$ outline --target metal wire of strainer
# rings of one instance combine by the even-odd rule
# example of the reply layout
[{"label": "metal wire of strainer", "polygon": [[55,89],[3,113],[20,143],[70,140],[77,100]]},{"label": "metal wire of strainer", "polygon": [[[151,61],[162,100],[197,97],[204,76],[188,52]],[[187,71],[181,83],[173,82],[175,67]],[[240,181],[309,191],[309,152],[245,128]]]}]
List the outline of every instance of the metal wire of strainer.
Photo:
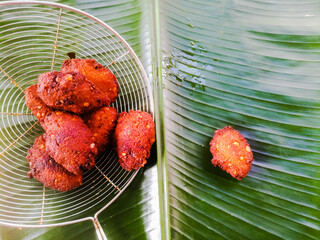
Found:
[{"label": "metal wire of strainer", "polygon": [[13,2],[0,2],[0,197],[0,224],[19,227],[42,227],[59,226],[88,220],[93,221],[100,239],[106,239],[98,220],[98,215],[114,201],[126,188],[136,175],[137,171],[128,172],[122,169],[113,150],[106,152],[96,160],[96,169],[85,172],[82,186],[72,191],[63,193],[46,188],[36,180],[27,178],[27,173],[29,169],[26,154],[36,137],[43,133],[41,126],[25,105],[24,96],[24,89],[35,83],[39,74],[53,70],[59,70],[63,61],[68,58],[67,53],[72,52],[76,53],[77,58],[92,58],[108,68],[115,74],[120,85],[119,97],[113,105],[119,112],[137,109],[153,113],[153,102],[151,89],[145,72],[138,58],[122,37],[106,24],[87,13],[65,5],[46,2],[29,1]]}]

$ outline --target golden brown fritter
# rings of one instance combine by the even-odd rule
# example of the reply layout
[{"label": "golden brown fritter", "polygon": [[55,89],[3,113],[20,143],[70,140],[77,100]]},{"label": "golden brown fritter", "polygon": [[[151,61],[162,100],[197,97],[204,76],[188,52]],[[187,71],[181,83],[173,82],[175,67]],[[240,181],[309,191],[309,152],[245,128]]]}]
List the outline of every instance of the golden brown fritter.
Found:
[{"label": "golden brown fritter", "polygon": [[34,84],[26,89],[25,92],[25,99],[27,107],[31,110],[31,111],[38,119],[40,123],[42,123],[45,116],[51,113],[52,112],[52,108],[49,107],[45,104],[44,103],[38,95],[37,92],[37,84]]},{"label": "golden brown fritter", "polygon": [[87,112],[106,106],[110,105],[110,99],[99,89],[92,83],[86,80],[85,76],[80,73],[61,73],[54,71],[40,74],[38,78],[37,91],[38,95],[43,101],[47,105],[53,108],[66,111],[72,112],[77,114],[81,114]]},{"label": "golden brown fritter", "polygon": [[64,168],[60,165],[54,161],[54,159],[50,157],[46,151],[45,146],[45,141],[42,135],[41,137],[36,138],[34,143],[32,147],[28,151],[27,158],[29,162],[30,170],[27,177],[32,178],[32,176],[44,184],[44,186],[49,187],[55,190],[62,191],[69,191],[81,185],[83,180],[82,174],[78,175],[73,174],[69,172]]},{"label": "golden brown fritter", "polygon": [[95,145],[93,135],[89,129],[78,115],[68,113],[60,111],[56,111],[45,117],[43,127],[46,133],[44,134],[46,142],[46,149],[50,156],[55,159],[55,161],[61,165],[67,170],[75,174],[81,174],[83,168],[92,169],[95,165],[95,158],[97,154],[97,149]]},{"label": "golden brown fritter", "polygon": [[129,171],[133,169],[137,169],[144,166],[146,162],[150,155],[150,151],[151,147],[155,140],[155,125],[152,117],[149,113],[140,111],[132,111],[132,110],[128,113],[124,112],[119,114],[119,116],[116,128],[115,127],[114,137],[116,145],[116,149],[119,159],[121,166],[125,169]]},{"label": "golden brown fritter", "polygon": [[246,176],[250,170],[252,164],[253,158],[253,154],[249,145],[247,141],[241,134],[241,133],[234,129],[230,126],[227,126],[222,129],[216,130],[214,134],[213,138],[210,143],[210,151],[213,156],[212,163],[214,166],[218,166],[223,170],[229,173],[233,177],[240,180]]},{"label": "golden brown fritter", "polygon": [[116,100],[119,90],[119,85],[114,74],[107,68],[104,67],[93,59],[69,59],[65,60],[60,71],[65,73],[68,72],[79,72],[85,75],[88,81],[92,82],[94,84],[110,98],[111,102],[113,102]]},{"label": "golden brown fritter", "polygon": [[113,107],[104,107],[94,112],[84,115],[83,118],[85,123],[89,128],[93,134],[97,148],[99,153],[103,152],[106,148],[110,140],[110,137],[111,133],[114,129],[116,123],[117,117],[117,110]]}]

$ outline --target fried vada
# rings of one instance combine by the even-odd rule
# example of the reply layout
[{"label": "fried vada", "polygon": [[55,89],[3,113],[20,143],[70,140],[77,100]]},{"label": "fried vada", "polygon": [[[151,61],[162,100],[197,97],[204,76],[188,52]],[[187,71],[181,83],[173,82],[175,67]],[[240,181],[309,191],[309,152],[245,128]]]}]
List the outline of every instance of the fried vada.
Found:
[{"label": "fried vada", "polygon": [[55,190],[62,191],[69,191],[81,185],[83,177],[82,174],[76,175],[67,171],[67,170],[53,160],[46,151],[45,146],[45,141],[42,135],[36,139],[32,147],[28,150],[27,157],[29,163],[30,169],[28,173],[28,178],[34,178],[42,182],[45,186]]},{"label": "fried vada", "polygon": [[43,127],[45,131],[46,150],[53,159],[71,173],[77,174],[81,174],[83,169],[92,169],[95,165],[95,158],[98,152],[94,142],[94,138],[93,135],[82,119],[77,115],[60,111],[55,111],[50,115],[45,117]]},{"label": "fried vada", "polygon": [[107,146],[110,141],[111,134],[114,129],[116,123],[117,117],[117,112],[116,108],[112,107],[103,107],[103,108],[83,116],[84,121],[93,134],[95,143],[99,153],[105,151]]},{"label": "fried vada", "polygon": [[83,74],[86,78],[86,79],[94,84],[103,92],[110,98],[111,102],[115,101],[118,95],[119,89],[119,85],[114,74],[107,68],[98,63],[93,59],[68,59],[64,61],[60,72],[64,73],[71,72],[78,72]]},{"label": "fried vada", "polygon": [[38,95],[37,92],[37,84],[34,84],[26,89],[25,92],[25,101],[27,106],[31,111],[38,119],[40,123],[42,123],[45,116],[46,116],[52,112],[53,110],[52,108],[47,106],[41,99]]},{"label": "fried vada", "polygon": [[230,126],[227,126],[222,129],[216,130],[212,139],[210,143],[210,151],[213,155],[212,164],[219,167],[223,170],[230,174],[234,178],[240,180],[246,176],[250,171],[253,159],[253,154],[249,145],[247,141],[241,134],[241,133],[234,129]]},{"label": "fried vada", "polygon": [[152,117],[149,113],[141,111],[135,111],[131,110],[129,113],[125,112],[120,113],[118,119],[114,134],[114,139],[116,146],[116,151],[118,155],[118,159],[121,166],[126,170],[130,171],[134,169],[138,169],[146,164],[147,160],[150,155],[150,151],[151,147],[155,140],[155,125]]},{"label": "fried vada", "polygon": [[86,78],[83,74],[79,73],[69,72],[71,73],[60,73],[55,71],[40,74],[38,78],[37,89],[38,96],[40,97],[45,104],[53,108],[65,111],[72,112],[76,114],[80,114],[101,108],[101,107],[108,106],[111,102],[108,96],[107,96],[98,88],[92,83],[86,80]]}]

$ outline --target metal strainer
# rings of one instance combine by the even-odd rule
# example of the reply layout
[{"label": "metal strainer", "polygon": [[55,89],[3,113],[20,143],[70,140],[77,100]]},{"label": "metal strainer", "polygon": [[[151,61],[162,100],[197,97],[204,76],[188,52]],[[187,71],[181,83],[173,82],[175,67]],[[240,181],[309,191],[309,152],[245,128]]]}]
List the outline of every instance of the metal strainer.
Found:
[{"label": "metal strainer", "polygon": [[34,179],[28,179],[26,174],[29,170],[26,154],[36,137],[43,133],[41,126],[26,106],[24,98],[24,89],[35,83],[39,74],[53,70],[59,70],[68,53],[74,52],[77,58],[92,58],[104,66],[108,67],[116,76],[120,86],[119,97],[113,105],[119,112],[137,109],[153,113],[153,103],[151,89],[145,72],[138,58],[124,39],[109,26],[89,14],[68,6],[53,3],[32,1],[23,1],[19,2],[0,2],[0,135],[0,224],[19,227],[42,227],[59,226],[89,220],[93,221],[100,239],[106,238],[98,221],[98,215],[114,201],[127,187],[136,175],[137,171],[128,172],[122,169],[113,150],[109,150],[96,160],[96,169],[85,172],[82,186],[72,191],[64,193],[45,188],[41,183]]}]

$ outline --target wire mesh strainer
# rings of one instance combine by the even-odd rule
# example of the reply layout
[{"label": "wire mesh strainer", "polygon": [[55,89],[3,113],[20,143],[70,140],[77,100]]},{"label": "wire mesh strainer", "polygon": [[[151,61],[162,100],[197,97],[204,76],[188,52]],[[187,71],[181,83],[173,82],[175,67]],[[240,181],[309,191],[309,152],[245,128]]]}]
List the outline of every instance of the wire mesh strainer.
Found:
[{"label": "wire mesh strainer", "polygon": [[59,71],[63,61],[67,58],[67,53],[72,52],[76,53],[77,58],[92,58],[104,66],[106,66],[115,74],[120,85],[119,97],[113,105],[119,112],[137,109],[153,113],[152,93],[145,73],[139,60],[133,51],[120,35],[107,25],[94,17],[79,10],[64,5],[46,2],[24,1],[20,2],[0,2],[0,131],[0,224],[21,227],[40,227],[59,226],[89,220],[94,222],[99,238],[106,238],[96,217],[121,194],[137,174],[137,171],[128,172],[122,169],[113,150],[106,152],[96,160],[96,169],[85,172],[82,186],[70,192],[63,193],[46,188],[41,183],[34,179],[28,179],[26,174],[29,170],[26,154],[36,137],[43,133],[41,126],[25,105],[24,96],[24,89],[35,83],[39,74],[53,70]]}]

